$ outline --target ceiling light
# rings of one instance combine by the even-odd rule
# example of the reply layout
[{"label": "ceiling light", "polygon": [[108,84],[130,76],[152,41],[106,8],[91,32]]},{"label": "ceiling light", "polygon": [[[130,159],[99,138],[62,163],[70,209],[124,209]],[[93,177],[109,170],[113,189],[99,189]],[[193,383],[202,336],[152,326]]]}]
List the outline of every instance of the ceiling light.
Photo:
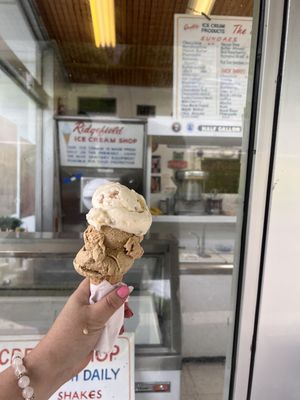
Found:
[{"label": "ceiling light", "polygon": [[115,11],[114,0],[90,0],[90,7],[91,11],[94,34],[96,47],[115,47],[116,45],[115,17]]},{"label": "ceiling light", "polygon": [[212,11],[215,1],[216,0],[189,0],[189,2],[187,8],[187,13],[194,14],[199,14],[203,13],[209,16]]}]

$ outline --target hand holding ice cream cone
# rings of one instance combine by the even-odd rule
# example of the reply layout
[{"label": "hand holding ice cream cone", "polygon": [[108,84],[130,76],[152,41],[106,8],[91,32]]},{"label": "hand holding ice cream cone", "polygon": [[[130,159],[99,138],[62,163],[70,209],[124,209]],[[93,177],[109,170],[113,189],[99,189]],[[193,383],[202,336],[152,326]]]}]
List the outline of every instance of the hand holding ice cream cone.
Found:
[{"label": "hand holding ice cream cone", "polygon": [[[99,187],[95,192],[92,199],[93,206],[87,215],[88,227],[84,233],[84,245],[77,254],[74,260],[74,267],[78,273],[89,278],[91,283],[91,303],[96,302],[117,284],[122,282],[124,274],[132,267],[134,260],[143,256],[143,250],[140,244],[143,239],[144,235],[150,227],[152,222],[152,217],[143,197],[134,191],[118,183],[108,183]],[[113,323],[114,329],[114,334],[119,331],[116,324],[122,326],[123,322],[124,310],[121,310],[120,317]],[[113,345],[115,338],[109,343],[99,343],[98,350],[108,352],[108,348]],[[109,335],[103,336],[109,340]]]}]

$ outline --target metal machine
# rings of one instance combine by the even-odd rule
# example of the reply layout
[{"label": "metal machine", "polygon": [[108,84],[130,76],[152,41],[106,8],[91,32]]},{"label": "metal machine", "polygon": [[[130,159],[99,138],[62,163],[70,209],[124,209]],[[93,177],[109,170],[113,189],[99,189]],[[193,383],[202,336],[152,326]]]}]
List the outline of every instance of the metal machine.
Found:
[{"label": "metal machine", "polygon": [[58,174],[60,192],[61,212],[61,231],[83,231],[85,224],[85,215],[91,205],[91,196],[97,186],[106,181],[117,181],[142,194],[144,193],[144,173],[145,169],[144,144],[144,121],[136,119],[121,119],[80,116],[59,116],[57,120],[59,167]]},{"label": "metal machine", "polygon": [[208,177],[208,173],[204,171],[200,170],[179,170],[175,172],[175,178],[177,185],[177,190],[175,196],[175,214],[194,214],[198,215],[200,214],[204,214],[205,209],[205,205],[203,197],[203,193],[205,192],[205,181]]}]

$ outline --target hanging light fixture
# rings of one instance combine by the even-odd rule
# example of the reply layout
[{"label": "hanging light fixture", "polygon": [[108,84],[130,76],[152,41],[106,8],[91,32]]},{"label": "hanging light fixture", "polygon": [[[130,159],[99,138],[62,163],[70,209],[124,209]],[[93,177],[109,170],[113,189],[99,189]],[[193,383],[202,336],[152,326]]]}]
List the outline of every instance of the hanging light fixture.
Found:
[{"label": "hanging light fixture", "polygon": [[115,15],[115,9],[114,0],[90,0],[90,7],[91,11],[94,34],[95,41],[96,47],[115,47],[116,45]]},{"label": "hanging light fixture", "polygon": [[194,14],[201,14],[210,15],[211,12],[213,8],[215,1],[216,0],[189,0],[189,2],[187,8],[187,13]]}]

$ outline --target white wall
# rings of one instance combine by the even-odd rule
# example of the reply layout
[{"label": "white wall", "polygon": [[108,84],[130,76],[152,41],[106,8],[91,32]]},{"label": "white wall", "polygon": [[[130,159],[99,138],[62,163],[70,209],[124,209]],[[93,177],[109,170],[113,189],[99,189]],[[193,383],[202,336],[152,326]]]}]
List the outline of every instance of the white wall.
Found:
[{"label": "white wall", "polygon": [[117,98],[117,116],[123,118],[129,118],[136,117],[136,107],[138,104],[145,105],[156,105],[156,115],[161,115],[170,116],[172,112],[172,88],[157,88],[143,87],[121,86],[115,86],[91,84],[71,84],[66,103],[66,110],[69,115],[77,114],[77,105],[78,97],[96,97]]}]

